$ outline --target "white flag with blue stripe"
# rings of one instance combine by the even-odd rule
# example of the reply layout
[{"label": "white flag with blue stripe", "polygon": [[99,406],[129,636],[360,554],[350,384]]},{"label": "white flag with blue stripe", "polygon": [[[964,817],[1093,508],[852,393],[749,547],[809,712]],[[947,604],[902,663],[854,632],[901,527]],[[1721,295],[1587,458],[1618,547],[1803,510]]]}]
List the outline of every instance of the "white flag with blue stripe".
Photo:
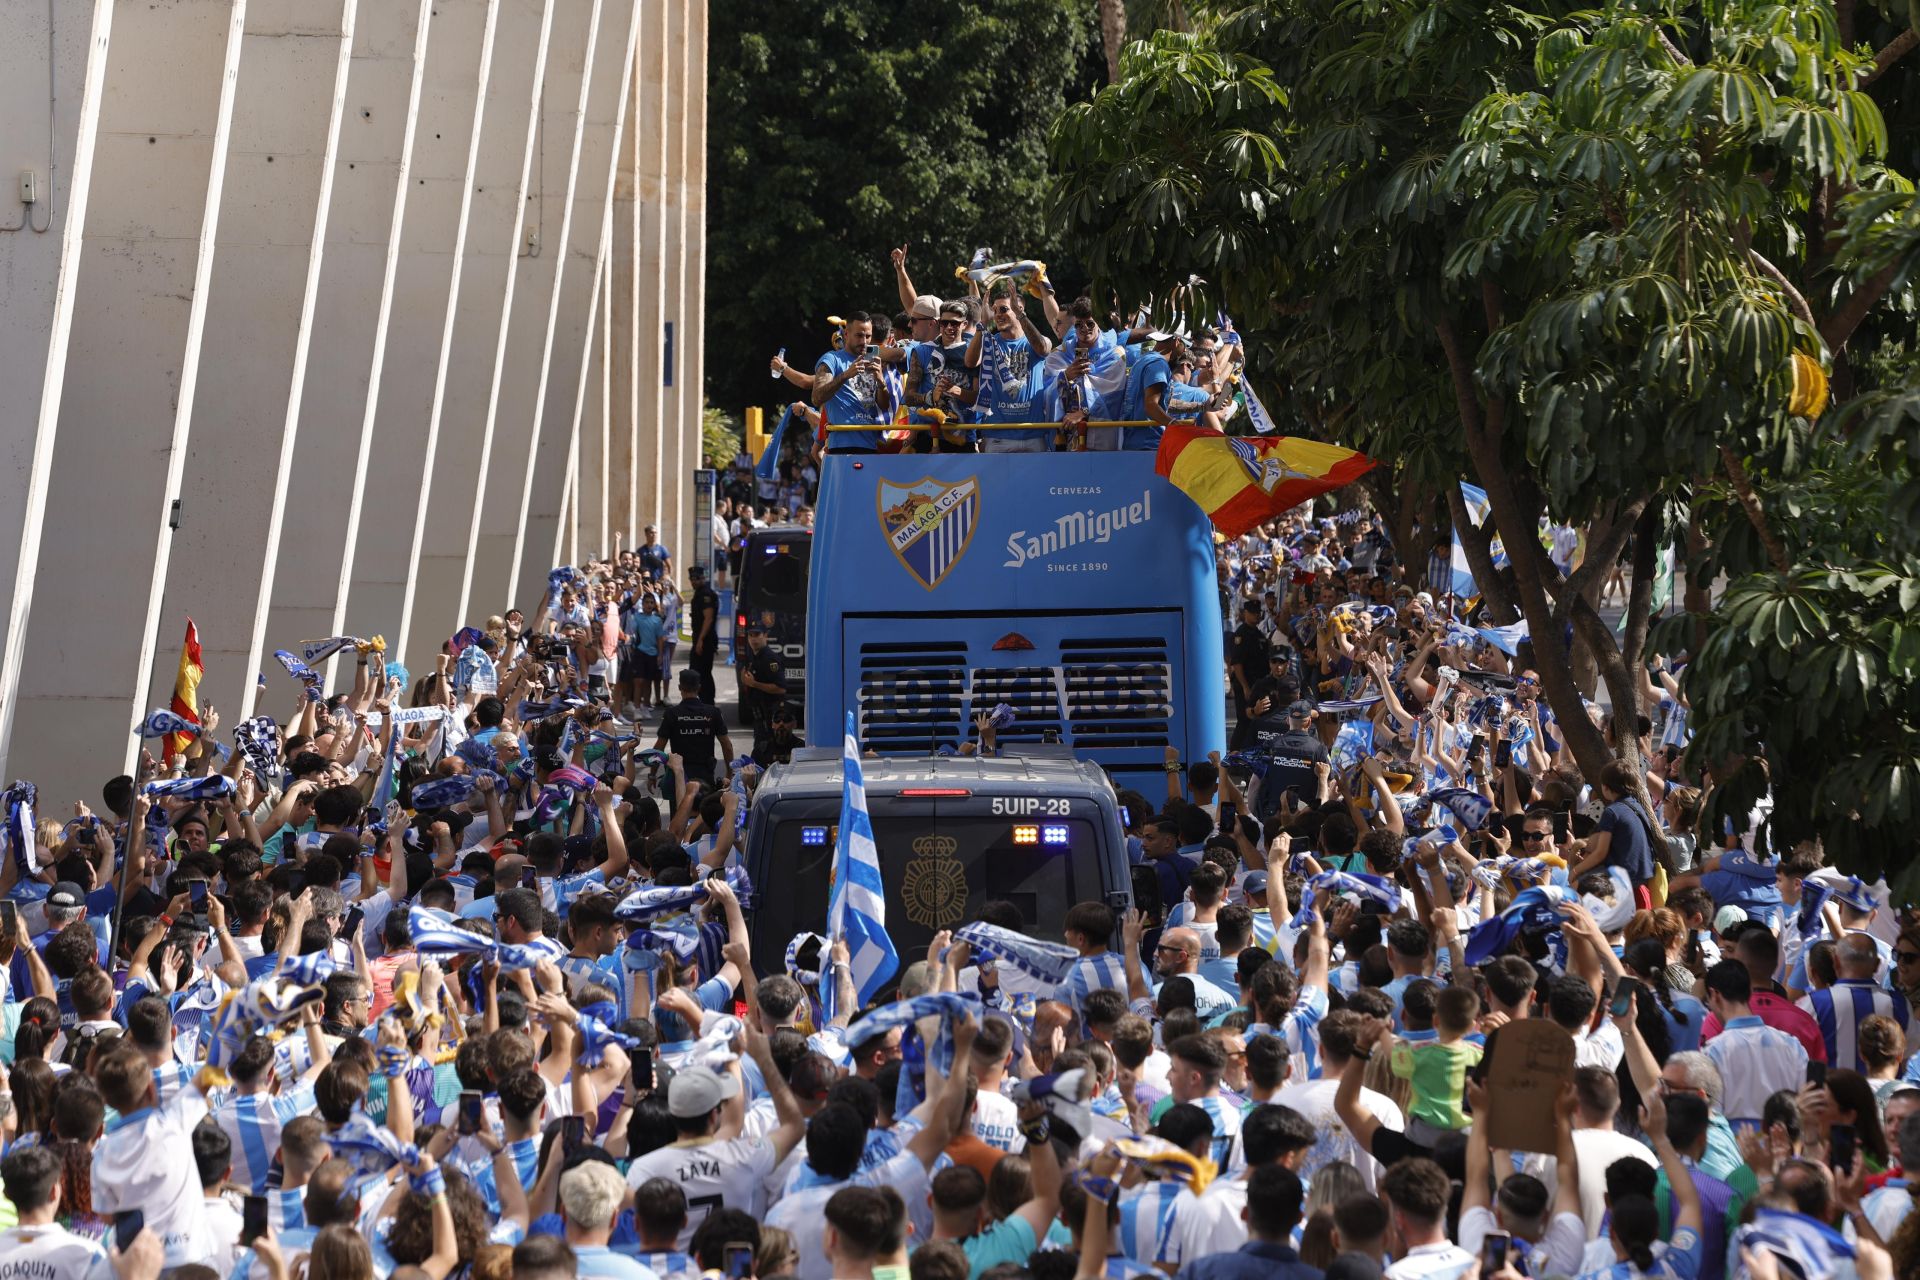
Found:
[{"label": "white flag with blue stripe", "polygon": [[[857,1003],[864,1006],[898,970],[899,958],[885,927],[885,893],[866,796],[853,713],[846,714],[843,756],[843,795],[829,900],[828,940],[846,940]],[[835,1017],[833,982],[821,983],[827,1019]]]}]

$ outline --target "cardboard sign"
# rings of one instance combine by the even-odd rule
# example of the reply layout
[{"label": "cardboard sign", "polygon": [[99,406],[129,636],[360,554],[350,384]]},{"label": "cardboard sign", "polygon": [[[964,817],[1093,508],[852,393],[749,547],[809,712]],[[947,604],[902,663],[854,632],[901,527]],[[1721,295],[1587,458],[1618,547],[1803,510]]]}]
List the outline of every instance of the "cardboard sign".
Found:
[{"label": "cardboard sign", "polygon": [[1568,1031],[1546,1019],[1528,1019],[1503,1025],[1490,1039],[1485,1080],[1490,1112],[1485,1118],[1491,1147],[1553,1154],[1556,1143],[1556,1105],[1563,1086],[1571,1080],[1575,1064],[1575,1042]]}]

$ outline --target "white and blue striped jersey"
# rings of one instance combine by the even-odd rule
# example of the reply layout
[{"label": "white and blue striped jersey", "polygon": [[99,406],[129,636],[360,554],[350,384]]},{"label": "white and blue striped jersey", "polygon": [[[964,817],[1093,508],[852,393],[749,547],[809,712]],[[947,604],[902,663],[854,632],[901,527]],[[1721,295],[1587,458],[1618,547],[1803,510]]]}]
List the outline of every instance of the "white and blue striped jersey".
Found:
[{"label": "white and blue striped jersey", "polygon": [[1223,1176],[1232,1175],[1246,1166],[1244,1152],[1239,1140],[1243,1117],[1239,1106],[1227,1098],[1216,1094],[1192,1100],[1191,1104],[1206,1112],[1212,1121],[1214,1137],[1209,1154]]},{"label": "white and blue striped jersey", "polygon": [[1086,997],[1093,990],[1110,989],[1126,994],[1128,987],[1124,962],[1121,955],[1110,951],[1075,959],[1066,976],[1056,989],[1053,998],[1079,1011],[1083,1010]]},{"label": "white and blue striped jersey", "polygon": [[311,1112],[316,1105],[312,1086],[308,1084],[279,1095],[260,1093],[231,1095],[213,1114],[213,1119],[227,1134],[231,1143],[232,1170],[229,1180],[254,1194],[265,1192],[272,1159],[279,1150],[282,1128],[296,1117]]},{"label": "white and blue striped jersey", "polygon": [[1168,1233],[1172,1223],[1174,1203],[1185,1184],[1178,1181],[1153,1181],[1123,1192],[1120,1199],[1117,1245],[1121,1254],[1140,1265],[1149,1266],[1160,1259],[1168,1243]]},{"label": "white and blue striped jersey", "polygon": [[1322,1070],[1317,1029],[1320,1023],[1327,1015],[1330,1005],[1327,992],[1315,986],[1303,986],[1279,1028],[1262,1023],[1251,1024],[1246,1030],[1247,1035],[1264,1034],[1284,1036],[1292,1058],[1290,1080],[1300,1082],[1322,1078]]},{"label": "white and blue striped jersey", "polygon": [[1798,1005],[1813,1016],[1825,1044],[1829,1068],[1847,1068],[1865,1074],[1866,1067],[1857,1047],[1858,1026],[1867,1018],[1876,1014],[1894,1019],[1905,1032],[1910,1022],[1910,1011],[1905,997],[1868,981],[1843,980],[1827,988],[1811,991]]}]

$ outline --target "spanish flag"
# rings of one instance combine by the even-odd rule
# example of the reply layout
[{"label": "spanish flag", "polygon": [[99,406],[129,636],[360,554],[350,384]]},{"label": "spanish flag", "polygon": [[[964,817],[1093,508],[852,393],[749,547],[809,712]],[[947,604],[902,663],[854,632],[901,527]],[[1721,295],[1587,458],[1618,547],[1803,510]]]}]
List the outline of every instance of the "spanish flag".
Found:
[{"label": "spanish flag", "polygon": [[[197,690],[204,672],[201,647],[195,625],[189,617],[170,708],[174,713],[196,724],[201,723],[197,707]],[[168,734],[164,742],[164,762],[170,765],[192,740],[184,734]]]},{"label": "spanish flag", "polygon": [[1302,502],[1353,482],[1376,465],[1375,461],[1353,450],[1304,438],[1280,437],[1229,437],[1216,430],[1177,424],[1165,428],[1157,451],[1156,470],[1206,510],[1221,534],[1235,538]]}]

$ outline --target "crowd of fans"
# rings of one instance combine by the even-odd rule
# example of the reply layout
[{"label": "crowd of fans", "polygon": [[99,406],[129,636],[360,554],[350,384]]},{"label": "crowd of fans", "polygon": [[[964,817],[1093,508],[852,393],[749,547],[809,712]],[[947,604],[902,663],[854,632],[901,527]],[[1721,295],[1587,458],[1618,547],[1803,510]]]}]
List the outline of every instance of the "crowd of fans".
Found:
[{"label": "crowd of fans", "polygon": [[[1656,718],[1621,724],[1592,707],[1611,740],[1637,739],[1649,769],[1582,775],[1540,690],[1525,647],[1462,624],[1457,601],[1412,579],[1378,518],[1296,512],[1219,548],[1233,735],[1204,761],[1168,752],[1164,795],[1125,791],[1133,906],[1086,901],[1050,922],[993,901],[906,966],[876,1006],[858,1009],[844,943],[806,932],[775,956],[753,951],[742,851],[758,777],[796,745],[775,659],[756,666],[752,749],[738,752],[713,699],[719,604],[700,565],[678,570],[656,536],[607,560],[556,570],[534,619],[512,612],[452,637],[434,672],[411,685],[374,640],[341,636],[280,659],[295,683],[286,715],[171,732],[166,751],[54,816],[26,783],[7,790],[0,916],[0,1277],[598,1277],[838,1280],[1216,1280],[1799,1277],[1920,1275],[1920,1226],[1904,1171],[1920,1161],[1920,1067],[1908,1053],[1909,998],[1920,986],[1920,923],[1884,889],[1825,867],[1819,848],[1769,849],[1766,807],[1716,833],[1693,828],[1712,778],[1685,770],[1686,704],[1676,672],[1657,660],[1645,675]],[[900,257],[906,406],[957,400],[990,422],[1039,424],[979,448],[1074,444],[1073,413],[1163,420],[1174,395],[1150,363],[1203,367],[1201,412],[1222,413],[1220,335],[1098,333],[1083,305],[1042,309],[1072,355],[1030,420],[978,383],[972,311],[913,293]],[[1499,1127],[1501,1036],[1533,1020],[1571,1045],[1549,1112],[1520,1136]],[[864,319],[849,318],[846,343],[796,379],[829,405],[865,355]],[[1049,352],[1018,292],[988,293],[1001,343]],[[1076,379],[1114,376],[1140,412],[1056,399]],[[971,448],[961,410],[904,447]],[[352,660],[351,688],[330,691],[315,662]],[[915,378],[945,340],[929,402]],[[723,495],[752,528],[755,495]]]}]

